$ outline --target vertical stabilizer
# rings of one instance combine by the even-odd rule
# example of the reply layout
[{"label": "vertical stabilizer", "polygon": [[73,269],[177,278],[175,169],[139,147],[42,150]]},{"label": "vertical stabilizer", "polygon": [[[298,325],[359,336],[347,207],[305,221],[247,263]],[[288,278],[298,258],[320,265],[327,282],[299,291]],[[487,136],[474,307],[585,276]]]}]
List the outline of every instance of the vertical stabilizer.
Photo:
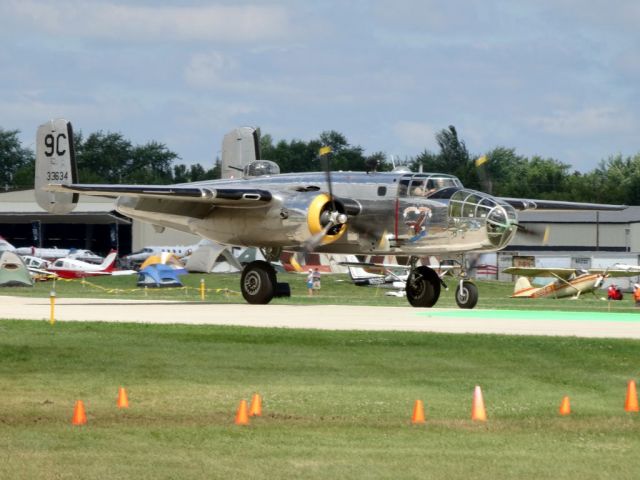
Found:
[{"label": "vertical stabilizer", "polygon": [[242,178],[242,173],[245,166],[254,161],[260,159],[259,130],[252,127],[239,127],[226,134],[223,138],[221,168],[221,178]]},{"label": "vertical stabilizer", "polygon": [[73,146],[73,133],[71,123],[63,119],[49,121],[38,128],[36,138],[35,191],[36,201],[41,207],[51,213],[64,214],[71,212],[78,201],[78,194],[62,192],[48,192],[43,189],[50,184],[59,184],[66,185],[77,183],[77,171]]},{"label": "vertical stabilizer", "polygon": [[530,281],[527,277],[521,276],[517,279],[514,287],[514,291],[512,297],[522,296],[525,297],[529,297],[534,289]]}]

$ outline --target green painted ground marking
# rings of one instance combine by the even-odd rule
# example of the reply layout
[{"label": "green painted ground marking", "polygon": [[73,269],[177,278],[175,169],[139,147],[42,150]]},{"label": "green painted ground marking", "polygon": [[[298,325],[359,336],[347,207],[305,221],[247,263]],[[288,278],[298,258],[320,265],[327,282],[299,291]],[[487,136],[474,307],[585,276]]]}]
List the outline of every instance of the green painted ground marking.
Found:
[{"label": "green painted ground marking", "polygon": [[418,315],[432,317],[459,317],[485,319],[501,319],[532,320],[556,320],[579,321],[640,323],[640,311],[636,313],[587,312],[551,311],[529,310],[485,310],[481,309],[467,310],[461,309],[434,310],[416,313]]}]

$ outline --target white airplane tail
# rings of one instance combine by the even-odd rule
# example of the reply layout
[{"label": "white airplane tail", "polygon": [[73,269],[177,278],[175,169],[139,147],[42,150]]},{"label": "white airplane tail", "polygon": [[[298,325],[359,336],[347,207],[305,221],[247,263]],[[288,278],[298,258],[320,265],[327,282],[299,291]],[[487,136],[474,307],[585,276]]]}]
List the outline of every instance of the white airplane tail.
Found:
[{"label": "white airplane tail", "polygon": [[[363,267],[351,265],[347,266],[350,278],[355,285],[361,286],[378,285],[384,283],[384,276],[368,272]],[[352,255],[346,255],[346,261],[355,263],[359,261],[356,256]]]},{"label": "white airplane tail", "polygon": [[221,172],[222,178],[242,178],[244,167],[252,162],[260,159],[260,145],[259,138],[260,134],[259,129],[251,127],[239,127],[226,134],[223,138],[222,149]]},{"label": "white airplane tail", "polygon": [[35,191],[36,202],[49,213],[60,214],[66,214],[73,210],[78,200],[78,194],[74,193],[45,191],[45,187],[49,184],[59,184],[66,185],[77,183],[77,171],[73,143],[73,132],[71,123],[63,119],[49,121],[38,128],[36,138]]},{"label": "white airplane tail", "polygon": [[533,287],[528,277],[520,276],[517,280],[515,284],[514,290],[514,294],[519,292],[523,290],[533,288]]},{"label": "white airplane tail", "polygon": [[101,271],[105,271],[109,272],[113,270],[114,270],[116,259],[117,261],[117,251],[113,250],[105,257],[105,258],[101,264],[100,263],[99,270]]}]

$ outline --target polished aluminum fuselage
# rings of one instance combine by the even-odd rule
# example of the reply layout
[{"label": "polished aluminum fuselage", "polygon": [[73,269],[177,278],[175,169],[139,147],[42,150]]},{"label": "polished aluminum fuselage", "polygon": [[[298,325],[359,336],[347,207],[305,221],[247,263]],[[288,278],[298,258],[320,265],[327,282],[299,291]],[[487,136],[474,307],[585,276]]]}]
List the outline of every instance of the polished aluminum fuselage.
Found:
[{"label": "polished aluminum fuselage", "polygon": [[[449,199],[410,194],[409,188],[417,179],[424,180],[430,174],[395,173],[333,172],[331,176],[333,193],[337,202],[347,204],[349,212],[346,232],[333,242],[319,245],[315,252],[422,255],[444,253],[461,253],[469,251],[496,251],[506,246],[515,233],[516,216],[513,208],[488,195],[469,190],[464,190],[458,180],[449,176],[459,186]],[[270,202],[255,202],[254,206],[225,206],[185,201],[178,202],[159,199],[120,197],[116,208],[125,215],[157,225],[197,234],[223,244],[303,250],[311,234],[309,226],[309,206],[320,193],[329,191],[326,175],[320,172],[287,174],[232,180],[221,180],[190,183],[189,187],[199,187],[211,189],[258,189],[270,192],[272,197]]]}]

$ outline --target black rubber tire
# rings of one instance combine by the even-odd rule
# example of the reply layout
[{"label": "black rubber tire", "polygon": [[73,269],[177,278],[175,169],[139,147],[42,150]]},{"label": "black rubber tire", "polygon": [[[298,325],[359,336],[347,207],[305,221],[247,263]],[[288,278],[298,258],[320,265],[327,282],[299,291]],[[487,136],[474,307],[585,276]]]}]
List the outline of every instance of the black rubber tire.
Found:
[{"label": "black rubber tire", "polygon": [[459,307],[465,309],[471,309],[475,307],[478,301],[479,294],[477,286],[473,283],[468,281],[463,281],[461,290],[460,284],[456,289],[455,296],[456,303]]},{"label": "black rubber tire", "polygon": [[274,269],[268,262],[257,260],[246,265],[242,272],[240,285],[242,294],[245,300],[251,304],[268,304],[274,296],[276,291],[276,274]]},{"label": "black rubber tire", "polygon": [[[422,266],[417,268],[413,275],[410,276],[406,284],[406,292],[409,303],[414,307],[430,308],[434,306],[439,299],[441,288],[441,283],[439,278],[435,271],[428,267]],[[412,276],[416,278],[411,279]]]}]

